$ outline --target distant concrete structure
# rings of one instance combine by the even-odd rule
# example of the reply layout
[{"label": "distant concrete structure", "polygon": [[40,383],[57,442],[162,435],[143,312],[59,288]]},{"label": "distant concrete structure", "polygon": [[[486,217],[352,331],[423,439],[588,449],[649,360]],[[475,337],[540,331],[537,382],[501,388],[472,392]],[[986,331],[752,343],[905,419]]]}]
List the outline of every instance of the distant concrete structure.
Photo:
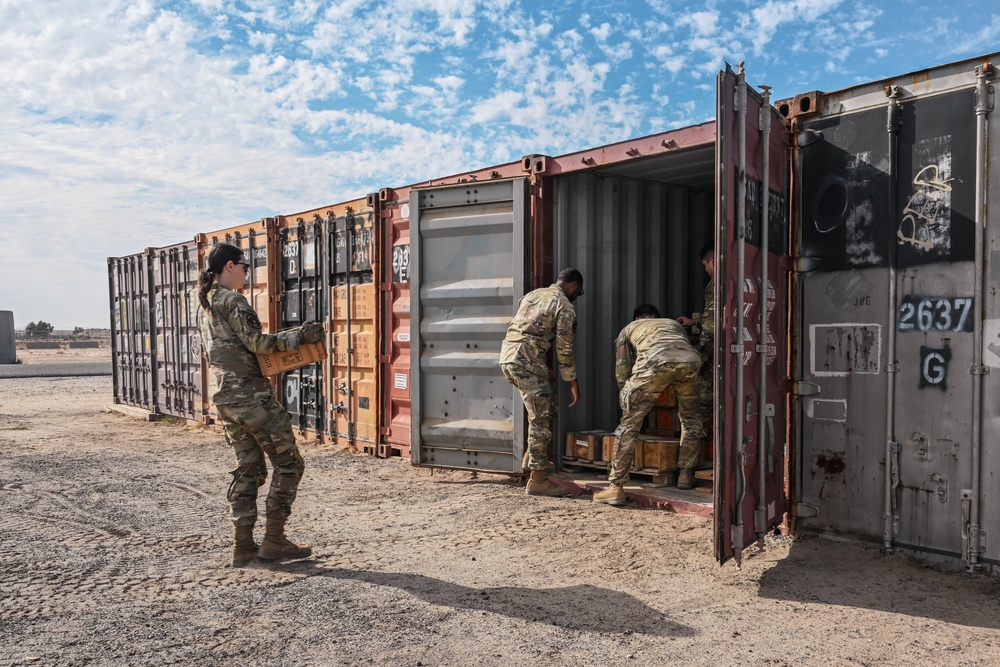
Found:
[{"label": "distant concrete structure", "polygon": [[16,356],[13,311],[0,311],[0,364],[14,364],[16,361]]}]

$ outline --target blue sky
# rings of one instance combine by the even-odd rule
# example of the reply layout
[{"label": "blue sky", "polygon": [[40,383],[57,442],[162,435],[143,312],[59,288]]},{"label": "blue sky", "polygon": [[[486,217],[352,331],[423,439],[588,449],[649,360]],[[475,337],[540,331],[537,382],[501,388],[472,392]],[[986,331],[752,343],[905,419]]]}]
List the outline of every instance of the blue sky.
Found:
[{"label": "blue sky", "polygon": [[555,155],[706,121],[714,116],[715,75],[727,62],[745,61],[750,83],[771,85],[773,100],[816,89],[827,91],[1000,50],[1000,16],[995,2],[964,2],[804,0],[678,2],[670,0],[531,2],[524,0],[342,0],[195,0],[184,2],[97,0],[0,0],[0,310],[13,310],[17,328],[41,318],[61,328],[108,326],[106,258],[190,239],[199,232],[353,199],[370,192],[541,153]]}]

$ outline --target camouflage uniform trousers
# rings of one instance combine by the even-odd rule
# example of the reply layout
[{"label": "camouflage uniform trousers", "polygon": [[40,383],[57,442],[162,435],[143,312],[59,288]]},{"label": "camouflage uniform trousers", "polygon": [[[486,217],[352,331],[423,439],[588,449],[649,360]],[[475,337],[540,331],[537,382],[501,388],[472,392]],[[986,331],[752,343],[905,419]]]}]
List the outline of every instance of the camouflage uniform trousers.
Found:
[{"label": "camouflage uniform trousers", "polygon": [[552,423],[558,409],[554,397],[554,389],[547,376],[542,376],[518,364],[505,363],[500,365],[502,371],[507,378],[519,391],[527,413],[529,421],[527,443],[529,460],[527,466],[528,470],[551,470],[555,467],[549,460],[549,450],[552,439]]},{"label": "camouflage uniform trousers", "polygon": [[627,484],[639,432],[645,418],[667,386],[672,384],[677,398],[682,431],[678,460],[679,468],[690,468],[696,466],[705,437],[705,431],[699,410],[704,391],[703,382],[699,374],[700,360],[693,359],[689,361],[673,361],[641,371],[628,379],[619,395],[620,404],[623,414],[621,421],[615,432],[615,447],[609,481],[618,485]]},{"label": "camouflage uniform trousers", "polygon": [[220,405],[216,407],[225,425],[224,430],[227,442],[233,447],[238,466],[232,473],[233,481],[229,488],[227,497],[230,504],[233,523],[238,526],[252,526],[256,522],[258,489],[267,477],[264,455],[271,461],[272,477],[266,501],[266,518],[284,520],[289,516],[304,469],[304,461],[296,445],[288,414],[271,395],[261,403],[246,405]]}]

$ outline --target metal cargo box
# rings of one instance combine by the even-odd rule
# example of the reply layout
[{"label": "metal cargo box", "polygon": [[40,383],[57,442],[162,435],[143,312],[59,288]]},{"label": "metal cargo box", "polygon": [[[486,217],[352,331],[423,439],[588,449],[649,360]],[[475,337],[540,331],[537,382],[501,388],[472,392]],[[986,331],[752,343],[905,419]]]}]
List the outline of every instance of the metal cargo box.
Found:
[{"label": "metal cargo box", "polygon": [[[265,218],[260,221],[236,226],[212,232],[197,235],[201,266],[208,267],[208,255],[217,243],[224,242],[241,248],[250,267],[245,285],[240,291],[247,299],[258,315],[263,332],[268,333],[277,331],[278,315],[278,301],[275,297],[279,289],[278,273],[277,224],[274,218]],[[211,400],[210,388],[210,370],[206,369],[206,391],[204,395],[204,411],[208,422],[218,421],[218,414]]]},{"label": "metal cargo box", "polygon": [[1000,563],[1000,513],[988,499],[1000,493],[1000,450],[985,445],[997,438],[998,392],[1000,349],[996,223],[987,214],[997,203],[997,189],[988,187],[987,173],[998,152],[993,90],[999,54],[891,78],[833,93],[809,93],[779,105],[789,114],[795,134],[794,283],[797,401],[793,474],[798,528],[857,535],[895,547],[966,560],[971,568],[982,562]]},{"label": "metal cargo box", "polygon": [[148,260],[152,277],[153,335],[155,342],[156,385],[155,402],[157,412],[182,418],[201,421],[203,417],[206,378],[198,328],[198,283],[200,271],[198,245],[196,241],[160,248],[148,249]]},{"label": "metal cargo box", "polygon": [[108,259],[113,379],[113,396],[115,402],[155,412],[156,372],[155,350],[151,337],[153,329],[151,304],[151,269],[147,251],[128,256]]}]

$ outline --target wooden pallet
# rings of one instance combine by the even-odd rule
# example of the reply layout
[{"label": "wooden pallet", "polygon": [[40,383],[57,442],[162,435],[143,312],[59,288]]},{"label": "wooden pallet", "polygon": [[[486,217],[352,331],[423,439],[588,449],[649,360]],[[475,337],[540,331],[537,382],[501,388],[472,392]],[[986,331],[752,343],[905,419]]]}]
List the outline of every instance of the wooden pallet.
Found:
[{"label": "wooden pallet", "polygon": [[[649,478],[649,484],[657,485],[658,484],[666,486],[676,485],[677,475],[678,470],[660,470],[648,468],[632,468],[629,475]],[[602,461],[591,461],[584,459],[571,459],[563,456],[564,467],[573,467],[585,469],[599,470],[603,472],[610,470],[610,463]]]}]

